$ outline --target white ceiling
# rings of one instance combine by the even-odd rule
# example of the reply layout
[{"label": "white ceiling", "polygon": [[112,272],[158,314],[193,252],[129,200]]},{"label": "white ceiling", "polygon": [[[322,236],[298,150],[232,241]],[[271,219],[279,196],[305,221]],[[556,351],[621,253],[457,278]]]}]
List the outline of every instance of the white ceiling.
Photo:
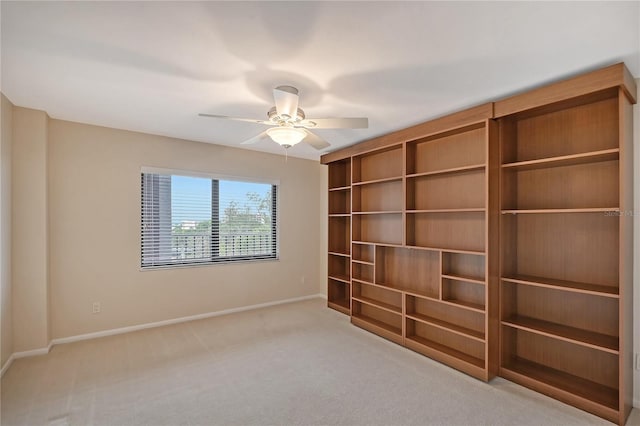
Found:
[{"label": "white ceiling", "polygon": [[[284,83],[300,88],[300,105],[309,117],[369,116],[370,128],[363,130],[321,130],[315,131],[331,143],[329,151],[543,83],[623,60],[636,77],[640,75],[640,3],[636,2],[308,2],[1,2],[1,91],[16,105],[44,110],[55,118],[232,146],[265,130],[262,125],[202,118],[196,115],[201,112],[262,119],[273,102],[271,89]],[[303,143],[288,150],[291,156],[315,159],[321,154]],[[245,148],[283,154],[283,149],[269,140]]]}]

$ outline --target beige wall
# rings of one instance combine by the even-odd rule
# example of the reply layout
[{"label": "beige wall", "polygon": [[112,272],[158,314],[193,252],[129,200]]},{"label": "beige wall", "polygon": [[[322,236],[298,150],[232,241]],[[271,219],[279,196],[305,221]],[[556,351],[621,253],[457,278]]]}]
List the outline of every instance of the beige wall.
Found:
[{"label": "beige wall", "polygon": [[0,124],[0,251],[1,255],[0,264],[0,365],[3,366],[13,352],[12,291],[11,278],[11,188],[12,134],[12,120],[13,104],[0,92],[1,103],[0,108],[1,117]]},{"label": "beige wall", "polygon": [[[634,107],[634,170],[635,177],[634,182],[634,202],[635,206],[634,210],[634,310],[634,337],[635,357],[640,357],[640,105],[636,104]],[[634,406],[640,408],[640,370],[635,369],[634,372]],[[640,99],[640,77],[636,81],[638,88],[638,96]]]},{"label": "beige wall", "polygon": [[47,177],[47,156],[48,116],[43,111],[14,107],[13,112],[12,191],[12,277],[13,309],[13,340],[15,352],[27,351],[46,347],[50,341],[49,325],[48,252]]},{"label": "beige wall", "polygon": [[[318,294],[320,286],[321,231],[319,226],[323,211],[320,194],[322,168],[317,162],[232,148],[55,120],[51,120],[49,128],[49,200],[51,311],[52,339],[297,297]],[[279,232],[280,260],[147,271],[140,271],[140,171],[142,166],[198,171],[218,174],[279,180]],[[102,313],[91,314],[93,301],[101,302]]]}]

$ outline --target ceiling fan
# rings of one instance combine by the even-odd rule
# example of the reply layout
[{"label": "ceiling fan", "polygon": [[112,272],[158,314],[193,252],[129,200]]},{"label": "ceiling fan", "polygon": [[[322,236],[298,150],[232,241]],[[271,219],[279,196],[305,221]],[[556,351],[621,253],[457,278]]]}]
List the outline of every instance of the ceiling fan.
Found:
[{"label": "ceiling fan", "polygon": [[292,86],[283,85],[277,87],[273,90],[275,105],[267,113],[267,120],[261,120],[202,113],[198,116],[249,122],[273,126],[260,134],[245,141],[241,144],[253,144],[268,136],[275,142],[287,149],[303,141],[315,148],[321,150],[331,145],[327,142],[307,129],[368,128],[368,118],[328,118],[312,119],[306,118],[304,111],[298,107],[298,89]]}]

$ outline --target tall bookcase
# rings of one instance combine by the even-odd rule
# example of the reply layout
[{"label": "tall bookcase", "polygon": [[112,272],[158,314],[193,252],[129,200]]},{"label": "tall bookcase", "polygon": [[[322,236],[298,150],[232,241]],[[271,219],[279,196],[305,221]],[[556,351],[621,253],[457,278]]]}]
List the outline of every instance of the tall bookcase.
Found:
[{"label": "tall bookcase", "polygon": [[[579,407],[616,423],[624,424],[631,408],[632,392],[632,307],[631,215],[633,207],[631,187],[632,177],[631,102],[636,101],[623,83],[627,76],[625,67],[617,66],[597,72],[593,76],[617,78],[623,84],[610,87],[586,86],[575,79],[497,102],[496,111],[500,129],[501,184],[501,359],[500,374],[504,377]],[[562,92],[562,97],[555,102],[541,104],[541,99]]]},{"label": "tall bookcase", "polygon": [[[498,312],[497,297],[490,296],[498,284],[489,285],[489,281],[497,279],[497,257],[492,263],[488,252],[493,234],[497,245],[497,232],[489,232],[497,223],[490,211],[492,202],[497,213],[497,195],[489,196],[490,177],[498,168],[497,144],[488,142],[498,136],[497,126],[491,119],[492,105],[488,104],[417,126],[406,133],[383,138],[349,157],[329,164],[330,176],[342,174],[349,159],[351,170],[351,259],[351,320],[354,324],[468,373],[487,381],[497,373],[498,351],[486,343],[498,333]],[[346,288],[346,284],[338,286],[335,273],[329,273],[329,303],[335,304],[336,288]],[[330,240],[342,240],[330,232]],[[345,190],[330,188],[330,194]],[[329,269],[344,271],[341,265]],[[337,218],[330,214],[330,223]],[[334,211],[330,200],[330,213]],[[496,163],[491,168],[490,159]]]},{"label": "tall bookcase", "polygon": [[328,290],[327,294],[328,306],[346,314],[350,314],[351,304],[351,276],[350,272],[351,266],[350,257],[351,249],[351,162],[349,158],[329,164],[328,183],[328,210],[329,214],[328,223]]},{"label": "tall bookcase", "polygon": [[623,64],[618,64],[444,117],[324,155],[321,162],[329,165],[329,305],[351,316],[352,323],[487,382],[496,374],[622,425],[631,410],[633,345],[632,322],[632,192],[632,108],[636,94],[635,82]]}]

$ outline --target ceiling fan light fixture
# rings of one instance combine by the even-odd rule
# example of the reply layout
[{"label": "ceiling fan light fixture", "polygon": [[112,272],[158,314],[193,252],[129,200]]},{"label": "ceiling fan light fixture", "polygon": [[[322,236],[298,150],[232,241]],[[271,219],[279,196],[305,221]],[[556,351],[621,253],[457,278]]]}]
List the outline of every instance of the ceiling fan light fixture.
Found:
[{"label": "ceiling fan light fixture", "polygon": [[304,130],[296,128],[290,127],[274,127],[267,130],[267,134],[272,140],[285,148],[289,148],[299,143],[305,138],[307,134]]}]

